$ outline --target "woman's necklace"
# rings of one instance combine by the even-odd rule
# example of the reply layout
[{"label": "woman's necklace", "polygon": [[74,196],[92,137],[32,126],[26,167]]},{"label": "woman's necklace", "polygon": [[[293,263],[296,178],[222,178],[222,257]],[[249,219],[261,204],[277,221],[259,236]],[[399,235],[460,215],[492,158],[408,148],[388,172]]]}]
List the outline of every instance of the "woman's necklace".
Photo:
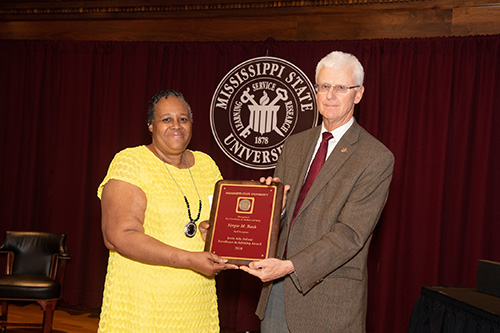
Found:
[{"label": "woman's necklace", "polygon": [[185,235],[190,238],[194,237],[197,231],[197,227],[196,222],[199,220],[202,208],[202,201],[195,183],[193,177],[186,159],[183,152],[182,156],[187,168],[189,172],[194,186],[199,199],[199,210],[196,219],[193,219],[191,213],[189,201],[170,171],[167,165],[168,164],[159,154],[155,154],[164,162],[165,167],[170,175],[172,179],[182,194],[187,207],[189,220],[190,220],[185,226],[184,231]]}]

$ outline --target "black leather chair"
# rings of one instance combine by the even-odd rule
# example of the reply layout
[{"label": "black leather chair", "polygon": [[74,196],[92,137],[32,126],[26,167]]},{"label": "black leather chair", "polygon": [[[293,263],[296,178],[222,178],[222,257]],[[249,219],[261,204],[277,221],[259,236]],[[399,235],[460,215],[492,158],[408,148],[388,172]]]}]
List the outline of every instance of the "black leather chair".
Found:
[{"label": "black leather chair", "polygon": [[[62,294],[62,284],[66,262],[72,257],[66,249],[66,234],[40,232],[6,231],[4,241],[0,246],[0,253],[7,253],[6,275],[0,275],[0,300],[2,304],[2,313],[0,319],[0,325],[2,332],[9,326],[42,327],[44,333],[50,332],[52,328],[53,313],[57,303]],[[44,310],[43,323],[7,323],[8,301],[22,301],[31,302],[36,301]]]}]

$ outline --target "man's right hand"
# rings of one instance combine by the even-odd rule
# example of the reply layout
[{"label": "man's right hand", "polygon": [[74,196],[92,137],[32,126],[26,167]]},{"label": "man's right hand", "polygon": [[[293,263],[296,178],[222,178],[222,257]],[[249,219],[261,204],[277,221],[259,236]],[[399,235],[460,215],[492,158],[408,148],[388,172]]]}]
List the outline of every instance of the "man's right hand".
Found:
[{"label": "man's right hand", "polygon": [[[266,179],[266,177],[262,177],[261,176],[260,181],[262,184],[271,185],[272,182],[279,183],[282,181],[279,179],[281,178],[268,176]],[[286,204],[287,194],[290,188],[290,185],[284,185],[283,199],[282,206],[282,210],[284,209]]]}]

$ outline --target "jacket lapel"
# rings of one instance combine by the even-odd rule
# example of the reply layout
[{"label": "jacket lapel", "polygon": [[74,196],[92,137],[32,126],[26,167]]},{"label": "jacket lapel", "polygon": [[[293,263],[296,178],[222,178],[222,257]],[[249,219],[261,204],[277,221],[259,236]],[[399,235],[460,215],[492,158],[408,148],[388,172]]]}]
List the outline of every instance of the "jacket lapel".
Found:
[{"label": "jacket lapel", "polygon": [[304,143],[296,148],[298,148],[295,156],[304,156],[303,161],[295,161],[295,163],[300,163],[300,169],[298,174],[296,178],[294,179],[295,183],[293,184],[289,184],[291,187],[287,200],[294,203],[290,214],[287,214],[287,224],[289,224],[291,220],[298,198],[301,189],[309,166],[309,163],[313,157],[314,152],[314,148],[321,131],[322,126],[317,126],[314,131],[311,131],[311,134],[302,142]]}]

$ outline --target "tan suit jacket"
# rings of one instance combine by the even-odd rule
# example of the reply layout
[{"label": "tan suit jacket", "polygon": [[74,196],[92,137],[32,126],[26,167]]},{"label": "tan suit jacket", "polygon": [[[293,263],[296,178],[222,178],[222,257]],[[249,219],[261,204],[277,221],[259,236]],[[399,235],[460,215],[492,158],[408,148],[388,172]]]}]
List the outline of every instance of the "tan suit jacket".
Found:
[{"label": "tan suit jacket", "polygon": [[[372,234],[386,202],[394,164],[394,155],[355,121],[340,140],[322,168],[305,199],[291,229],[290,224],[295,205],[321,130],[319,126],[292,136],[286,141],[274,174],[285,184],[291,185],[286,204],[286,214],[281,223],[277,257],[282,258],[288,237],[287,257],[294,263],[295,272],[285,278],[285,309],[288,326],[291,332],[364,332],[367,302],[367,256]],[[256,313],[262,320],[272,283],[265,283]]]}]

